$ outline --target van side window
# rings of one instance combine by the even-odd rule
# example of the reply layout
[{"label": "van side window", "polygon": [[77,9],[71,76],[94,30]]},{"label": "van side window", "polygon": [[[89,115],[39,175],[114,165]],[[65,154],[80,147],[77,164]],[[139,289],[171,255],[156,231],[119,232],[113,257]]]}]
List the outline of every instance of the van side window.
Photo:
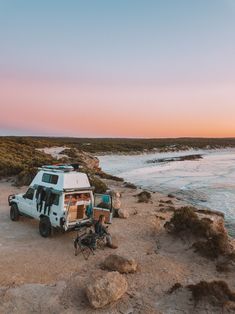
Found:
[{"label": "van side window", "polygon": [[50,183],[55,184],[57,184],[58,180],[58,176],[56,175],[51,175],[50,182]]},{"label": "van side window", "polygon": [[29,188],[25,194],[25,198],[32,200],[34,195],[34,189],[33,188]]},{"label": "van side window", "polygon": [[46,173],[44,173],[42,177],[42,181],[46,183],[57,184],[58,180],[58,175],[53,175]]}]

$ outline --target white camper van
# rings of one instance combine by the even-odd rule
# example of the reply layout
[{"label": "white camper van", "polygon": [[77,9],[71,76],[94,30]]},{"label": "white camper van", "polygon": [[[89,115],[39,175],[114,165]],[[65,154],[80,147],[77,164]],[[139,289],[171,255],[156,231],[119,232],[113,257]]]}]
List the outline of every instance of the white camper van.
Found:
[{"label": "white camper van", "polygon": [[106,218],[106,222],[111,223],[112,215],[112,199],[110,195],[93,194],[93,189],[90,184],[88,177],[85,173],[75,171],[73,167],[69,165],[63,165],[61,166],[44,166],[40,168],[25,194],[10,195],[8,199],[10,210],[10,216],[11,220],[16,221],[23,215],[39,220],[39,231],[42,237],[46,237],[50,236],[52,227],[61,229],[65,231],[74,229],[76,226],[86,224],[98,219],[100,214],[104,214]]}]

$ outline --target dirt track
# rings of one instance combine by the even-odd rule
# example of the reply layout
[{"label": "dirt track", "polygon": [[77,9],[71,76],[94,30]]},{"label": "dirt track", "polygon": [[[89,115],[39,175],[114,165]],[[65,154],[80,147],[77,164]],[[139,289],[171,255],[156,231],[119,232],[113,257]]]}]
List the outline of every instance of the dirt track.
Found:
[{"label": "dirt track", "polygon": [[0,188],[1,192],[0,197],[0,248],[1,252],[0,257],[0,285],[20,284],[25,282],[32,283],[44,283],[52,281],[61,277],[61,275],[65,275],[78,270],[83,265],[84,261],[80,258],[76,258],[73,254],[72,240],[75,233],[70,233],[64,234],[56,233],[53,237],[45,239],[39,235],[38,226],[38,222],[32,219],[21,217],[19,222],[12,222],[9,217],[9,207],[7,201],[7,195],[11,193],[19,193],[25,191],[25,188],[18,189],[5,182],[0,182]]}]

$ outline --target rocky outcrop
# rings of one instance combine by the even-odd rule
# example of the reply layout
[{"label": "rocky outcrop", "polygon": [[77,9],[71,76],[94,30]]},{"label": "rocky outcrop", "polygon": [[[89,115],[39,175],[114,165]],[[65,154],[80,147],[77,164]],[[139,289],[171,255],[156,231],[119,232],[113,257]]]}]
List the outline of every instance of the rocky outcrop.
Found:
[{"label": "rocky outcrop", "polygon": [[138,187],[134,184],[129,182],[124,182],[123,186],[126,188],[132,189],[136,190],[137,188]]},{"label": "rocky outcrop", "polygon": [[209,217],[205,215],[200,216],[196,212],[195,207],[185,207],[180,208],[175,211],[170,221],[166,222],[164,226],[168,232],[180,235],[181,237],[184,235],[188,237],[193,236],[196,241],[192,246],[195,250],[197,252],[201,255],[208,258],[213,259],[219,258],[221,256],[230,257],[233,261],[235,258],[235,253],[234,249],[227,232],[224,226],[224,221],[222,217],[215,215],[210,214]]},{"label": "rocky outcrop", "polygon": [[186,155],[182,156],[170,157],[155,159],[146,161],[146,163],[151,163],[149,164],[156,163],[165,163],[177,161],[184,161],[199,160],[203,158],[201,154],[194,154],[190,155]]},{"label": "rocky outcrop", "polygon": [[92,307],[97,309],[105,306],[116,301],[122,297],[125,293],[127,291],[128,285],[126,280],[124,276],[117,272],[109,272],[98,278],[87,286],[86,290],[86,294],[89,301]]},{"label": "rocky outcrop", "polygon": [[102,265],[103,267],[104,268],[113,271],[117,271],[120,273],[133,273],[137,271],[138,264],[137,263],[134,259],[131,259],[117,255],[113,254],[107,257]]}]

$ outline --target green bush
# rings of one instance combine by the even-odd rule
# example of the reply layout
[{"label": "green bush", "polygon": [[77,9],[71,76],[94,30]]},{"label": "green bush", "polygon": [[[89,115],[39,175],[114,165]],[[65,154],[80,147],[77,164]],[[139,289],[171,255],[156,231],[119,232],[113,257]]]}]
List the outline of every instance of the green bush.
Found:
[{"label": "green bush", "polygon": [[210,236],[213,232],[212,227],[212,221],[208,218],[199,219],[193,207],[183,207],[175,211],[171,219],[166,226],[176,233],[185,232],[189,232],[196,236],[202,237],[206,237]]},{"label": "green bush", "polygon": [[106,192],[108,188],[106,184],[102,181],[96,177],[95,176],[91,176],[89,177],[91,186],[92,186],[96,189],[94,191],[95,193],[99,193],[101,194]]},{"label": "green bush", "polygon": [[15,184],[18,186],[22,186],[26,185],[27,186],[31,183],[35,176],[37,172],[37,168],[29,168],[22,171],[17,175]]},{"label": "green bush", "polygon": [[51,156],[44,153],[35,149],[34,144],[29,141],[29,139],[24,139],[19,138],[18,141],[12,140],[6,138],[5,140],[1,140],[0,145],[0,176],[4,177],[7,176],[13,176],[17,175],[18,176],[17,180],[18,184],[25,182],[28,182],[28,180],[22,178],[30,177],[30,173],[35,173],[36,169],[41,166],[45,164],[51,164],[57,162]]},{"label": "green bush", "polygon": [[223,233],[214,233],[212,236],[205,241],[199,241],[194,243],[193,246],[196,250],[196,252],[200,253],[203,256],[213,259],[220,257],[218,256],[229,254],[231,251],[231,247],[229,243],[229,240],[227,235]]}]

